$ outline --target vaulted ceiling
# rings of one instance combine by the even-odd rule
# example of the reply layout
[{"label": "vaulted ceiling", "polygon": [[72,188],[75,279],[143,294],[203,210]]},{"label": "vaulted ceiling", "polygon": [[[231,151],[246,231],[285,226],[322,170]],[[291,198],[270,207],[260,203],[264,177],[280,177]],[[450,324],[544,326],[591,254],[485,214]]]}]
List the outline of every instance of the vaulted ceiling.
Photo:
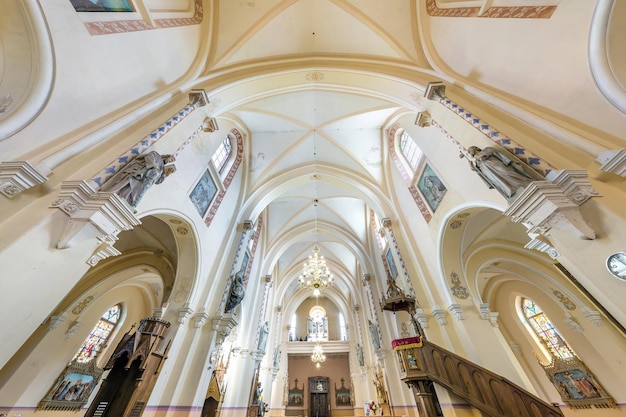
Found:
[{"label": "vaulted ceiling", "polygon": [[[347,300],[364,273],[373,270],[366,228],[370,227],[369,208],[381,215],[390,214],[386,188],[388,179],[385,170],[387,154],[382,129],[403,113],[415,111],[431,72],[421,48],[414,1],[405,0],[386,2],[383,8],[379,0],[318,0],[234,1],[219,1],[219,12],[214,18],[208,38],[209,50],[201,86],[212,92],[211,102],[220,118],[233,120],[250,133],[247,173],[248,199],[243,209],[245,218],[255,218],[264,210],[267,230],[268,255],[261,273],[271,273],[279,282],[277,286],[283,298],[298,290],[297,280],[302,264],[318,244],[337,279],[337,288]],[[413,73],[416,83],[407,83],[398,76]],[[221,106],[222,102],[235,103],[227,108]]]}]

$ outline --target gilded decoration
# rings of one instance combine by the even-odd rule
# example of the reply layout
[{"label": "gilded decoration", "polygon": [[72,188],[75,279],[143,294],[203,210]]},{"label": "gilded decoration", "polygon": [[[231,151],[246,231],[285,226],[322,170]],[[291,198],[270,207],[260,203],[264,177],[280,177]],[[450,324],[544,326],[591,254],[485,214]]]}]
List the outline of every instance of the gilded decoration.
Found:
[{"label": "gilded decoration", "polygon": [[73,315],[79,315],[84,309],[94,298],[95,297],[91,295],[89,296],[88,296],[77,304],[72,310]]},{"label": "gilded decoration", "polygon": [[462,299],[466,299],[470,296],[466,287],[462,286],[460,278],[457,273],[453,272],[450,274],[451,278],[451,285],[450,289],[452,293],[456,298]]},{"label": "gilded decoration", "polygon": [[565,307],[569,310],[575,310],[576,306],[574,302],[573,302],[566,296],[561,292],[557,290],[553,289],[553,293]]}]

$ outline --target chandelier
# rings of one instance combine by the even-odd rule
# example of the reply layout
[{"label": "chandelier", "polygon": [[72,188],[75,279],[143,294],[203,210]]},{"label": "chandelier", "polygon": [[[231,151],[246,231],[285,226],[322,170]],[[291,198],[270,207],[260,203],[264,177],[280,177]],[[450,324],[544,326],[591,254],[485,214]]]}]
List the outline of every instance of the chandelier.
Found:
[{"label": "chandelier", "polygon": [[308,262],[304,262],[302,274],[299,278],[299,281],[302,287],[313,289],[313,295],[318,296],[321,290],[330,286],[333,284],[333,277],[329,270],[323,255],[319,255],[319,249],[316,245],[313,250],[313,255],[309,257]]},{"label": "chandelier", "polygon": [[322,346],[318,343],[316,343],[311,356],[311,361],[316,364],[316,367],[319,368],[321,363],[323,363],[326,359]]}]

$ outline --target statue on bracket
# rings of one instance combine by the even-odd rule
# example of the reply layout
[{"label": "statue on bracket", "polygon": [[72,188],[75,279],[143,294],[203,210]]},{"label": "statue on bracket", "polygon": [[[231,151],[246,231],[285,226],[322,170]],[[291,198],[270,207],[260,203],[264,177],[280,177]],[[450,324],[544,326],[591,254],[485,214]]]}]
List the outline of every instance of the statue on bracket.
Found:
[{"label": "statue on bracket", "polygon": [[175,157],[169,154],[161,155],[155,151],[151,151],[145,154],[137,156],[106,182],[105,182],[99,191],[115,193],[127,202],[130,207],[136,211],[137,206],[147,191],[151,187],[155,184],[159,184],[163,182],[165,178],[176,171],[175,163]]},{"label": "statue on bracket", "polygon": [[[487,147],[483,149],[476,146],[470,146],[467,151],[470,165],[472,170],[476,171],[487,184],[491,188],[497,189],[505,198],[510,199],[520,190],[525,188],[531,182],[545,180],[542,176],[534,171],[513,155],[503,149],[497,149],[493,147]],[[461,153],[460,157],[466,156]]]},{"label": "statue on bracket", "polygon": [[235,274],[230,290],[229,297],[227,301],[225,309],[225,313],[232,313],[236,306],[240,304],[243,299],[245,295],[245,290],[243,280],[244,270],[240,270]]}]

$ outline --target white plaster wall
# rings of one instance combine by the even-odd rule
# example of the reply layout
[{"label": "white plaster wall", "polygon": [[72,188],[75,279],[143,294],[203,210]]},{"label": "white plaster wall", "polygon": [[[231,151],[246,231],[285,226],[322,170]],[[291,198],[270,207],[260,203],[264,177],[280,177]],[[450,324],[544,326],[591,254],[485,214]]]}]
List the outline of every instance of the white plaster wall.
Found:
[{"label": "white plaster wall", "polygon": [[[564,115],[563,120],[574,125],[582,123],[622,139],[626,118],[602,96],[595,85],[588,64],[588,40],[590,23],[596,1],[583,0],[561,1],[553,15],[548,19],[445,18],[427,18],[432,31],[430,40],[436,51],[429,48],[433,54],[437,54],[444,66],[472,84],[490,87],[506,92],[504,100],[516,95],[528,103],[519,103],[536,114],[552,118],[554,111]],[[481,65],[475,65],[476,57],[481,57]]]},{"label": "white plaster wall", "polygon": [[199,49],[201,25],[184,26],[175,28],[93,36],[89,34],[80,17],[68,0],[51,0],[40,3],[52,37],[54,60],[45,64],[55,68],[54,88],[47,106],[35,121],[19,133],[0,143],[1,160],[19,160],[40,148],[52,143],[56,145],[69,143],[112,121],[111,117],[124,115],[146,97],[158,90],[165,90],[184,79],[184,75],[193,65],[193,61]]}]

